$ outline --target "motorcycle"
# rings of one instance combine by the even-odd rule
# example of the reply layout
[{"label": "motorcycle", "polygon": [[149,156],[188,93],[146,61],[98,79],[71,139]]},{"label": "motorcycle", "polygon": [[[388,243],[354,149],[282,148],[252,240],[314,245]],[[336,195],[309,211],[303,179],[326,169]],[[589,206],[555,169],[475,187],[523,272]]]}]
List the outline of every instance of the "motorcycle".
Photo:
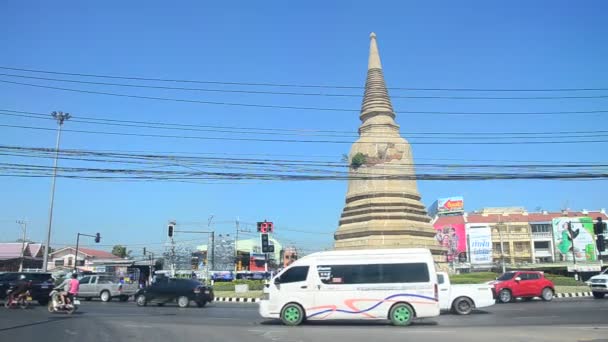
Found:
[{"label": "motorcycle", "polygon": [[27,309],[32,299],[29,290],[25,293],[18,296],[15,300],[11,300],[11,294],[12,290],[7,292],[7,299],[5,303],[5,307],[11,309],[9,308],[14,308],[18,306],[23,309]]},{"label": "motorcycle", "polygon": [[65,304],[62,300],[59,291],[54,290],[49,294],[50,298],[47,309],[50,313],[61,312],[66,312],[67,314],[71,314],[77,310],[79,305],[80,305],[80,301],[74,297],[73,302],[69,304]]}]

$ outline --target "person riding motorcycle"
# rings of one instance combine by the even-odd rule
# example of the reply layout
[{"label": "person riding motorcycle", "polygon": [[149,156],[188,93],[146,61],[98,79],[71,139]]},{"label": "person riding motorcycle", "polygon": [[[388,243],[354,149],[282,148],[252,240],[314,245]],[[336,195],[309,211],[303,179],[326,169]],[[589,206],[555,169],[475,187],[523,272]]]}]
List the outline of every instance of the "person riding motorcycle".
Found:
[{"label": "person riding motorcycle", "polygon": [[10,303],[17,301],[21,298],[27,296],[28,291],[31,289],[32,281],[30,280],[26,280],[26,276],[25,275],[21,275],[19,279],[19,283],[17,285],[11,292],[9,296],[8,301]]},{"label": "person riding motorcycle", "polygon": [[[59,289],[59,295],[63,304],[69,304],[68,299],[68,295],[72,278],[71,277],[67,277],[55,288]],[[75,275],[73,273],[72,277]]]},{"label": "person riding motorcycle", "polygon": [[78,295],[79,291],[79,281],[77,278],[78,275],[75,272],[73,275],[72,273],[72,278],[69,283],[69,287],[67,296],[71,304],[72,303],[73,303],[76,296]]}]

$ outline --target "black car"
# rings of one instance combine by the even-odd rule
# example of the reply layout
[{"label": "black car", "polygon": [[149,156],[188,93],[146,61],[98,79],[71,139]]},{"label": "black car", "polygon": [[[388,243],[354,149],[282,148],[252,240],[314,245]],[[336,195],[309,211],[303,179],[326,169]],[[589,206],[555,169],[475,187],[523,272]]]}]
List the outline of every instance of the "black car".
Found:
[{"label": "black car", "polygon": [[[47,305],[49,300],[49,295],[54,287],[52,277],[50,273],[39,273],[17,272],[9,272],[0,274],[0,299],[6,300],[8,292],[18,285],[21,282],[32,281],[30,292],[32,299],[37,301],[42,305]],[[25,276],[25,279],[21,279],[21,276]]]},{"label": "black car", "polygon": [[169,303],[177,302],[178,306],[182,308],[188,307],[191,302],[195,302],[198,307],[203,307],[209,302],[213,302],[213,288],[202,285],[200,282],[188,279],[168,278],[161,278],[151,285],[138,291],[135,295],[135,300],[138,306],[144,306],[150,303],[154,303],[160,306]]}]

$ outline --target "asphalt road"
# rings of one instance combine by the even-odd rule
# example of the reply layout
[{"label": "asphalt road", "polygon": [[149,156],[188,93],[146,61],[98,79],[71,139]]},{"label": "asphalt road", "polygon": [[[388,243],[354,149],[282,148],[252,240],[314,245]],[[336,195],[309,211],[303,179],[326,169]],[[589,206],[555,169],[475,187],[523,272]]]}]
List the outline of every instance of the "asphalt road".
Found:
[{"label": "asphalt road", "polygon": [[409,327],[394,327],[385,322],[342,321],[336,322],[312,322],[300,327],[284,327],[279,322],[263,320],[257,315],[257,304],[213,303],[204,308],[193,307],[182,310],[175,306],[138,308],[133,302],[119,303],[84,302],[79,311],[70,317],[64,314],[49,314],[44,307],[38,306],[25,310],[0,308],[0,341],[77,341],[81,342],[118,341],[174,342],[185,341],[210,342],[223,341],[306,342],[350,342],[419,341],[424,338],[425,342],[440,341],[608,341],[608,300],[578,299],[553,300],[549,303],[538,301],[496,305],[468,316],[457,316],[448,314],[432,319],[419,320]]}]

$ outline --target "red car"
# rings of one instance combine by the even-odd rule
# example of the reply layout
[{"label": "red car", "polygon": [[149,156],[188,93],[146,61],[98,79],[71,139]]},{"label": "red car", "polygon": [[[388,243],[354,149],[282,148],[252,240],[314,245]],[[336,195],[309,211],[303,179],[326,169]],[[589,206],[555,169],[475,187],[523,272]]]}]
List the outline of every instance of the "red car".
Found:
[{"label": "red car", "polygon": [[494,284],[494,296],[498,302],[505,303],[514,301],[517,298],[531,299],[535,297],[539,297],[545,301],[552,301],[555,292],[553,282],[545,278],[543,272],[531,271],[511,271],[503,274],[490,284]]}]

